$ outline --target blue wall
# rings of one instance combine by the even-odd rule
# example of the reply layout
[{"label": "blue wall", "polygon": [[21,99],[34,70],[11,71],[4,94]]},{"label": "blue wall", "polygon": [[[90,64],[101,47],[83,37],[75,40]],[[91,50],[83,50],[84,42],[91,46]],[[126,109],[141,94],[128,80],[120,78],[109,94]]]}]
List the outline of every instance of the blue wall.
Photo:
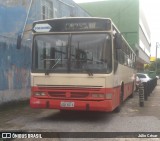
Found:
[{"label": "blue wall", "polygon": [[18,26],[21,26],[17,29],[21,29],[24,21],[25,21],[26,11],[22,6],[12,7],[10,7],[0,6],[0,24],[1,24],[0,28],[0,32],[1,34],[6,33],[15,32],[15,28],[17,28],[17,27],[18,21],[20,25]]},{"label": "blue wall", "polygon": [[16,41],[18,33],[22,31],[27,13],[27,7],[25,8],[24,6],[20,5],[16,5],[10,6],[6,5],[2,4],[4,5],[0,5],[0,56],[0,90],[9,90],[25,88],[29,87],[30,83],[30,73],[29,75],[30,70],[31,58],[31,49],[27,46],[22,47],[20,50],[16,49]]},{"label": "blue wall", "polygon": [[12,89],[16,89],[25,88],[29,87],[30,83],[29,78],[30,80],[30,75],[29,73],[31,61],[31,49],[26,46],[19,50],[16,49],[16,45],[14,39],[4,38],[1,37],[0,40],[0,90]]},{"label": "blue wall", "polygon": [[[31,32],[25,32],[21,49],[16,49],[16,43],[17,35],[23,31],[24,25],[31,0],[11,0],[7,1],[0,1],[0,103],[13,100],[17,100],[22,99],[24,94],[26,98],[30,96],[28,89],[30,88],[30,78],[31,58],[31,48],[32,36]],[[51,0],[53,3],[53,11],[57,11],[52,15],[56,16],[54,18],[73,16],[80,16],[85,17],[89,15],[75,3],[71,0]],[[25,25],[25,30],[31,29],[33,21],[40,20],[42,19],[41,10],[41,0],[33,0],[32,6],[28,17],[26,27]]]}]

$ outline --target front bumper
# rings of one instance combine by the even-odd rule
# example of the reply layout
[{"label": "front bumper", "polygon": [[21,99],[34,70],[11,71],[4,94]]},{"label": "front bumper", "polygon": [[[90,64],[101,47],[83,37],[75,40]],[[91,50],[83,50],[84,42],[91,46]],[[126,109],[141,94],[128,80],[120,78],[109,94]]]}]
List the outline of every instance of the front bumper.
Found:
[{"label": "front bumper", "polygon": [[[112,100],[108,100],[94,101],[71,100],[67,100],[51,99],[43,99],[32,97],[30,99],[30,104],[31,108],[49,109],[53,109],[66,110],[72,110],[89,111],[107,111],[105,112],[113,111],[113,109]],[[61,102],[72,102],[74,103],[74,107],[61,107]]]}]

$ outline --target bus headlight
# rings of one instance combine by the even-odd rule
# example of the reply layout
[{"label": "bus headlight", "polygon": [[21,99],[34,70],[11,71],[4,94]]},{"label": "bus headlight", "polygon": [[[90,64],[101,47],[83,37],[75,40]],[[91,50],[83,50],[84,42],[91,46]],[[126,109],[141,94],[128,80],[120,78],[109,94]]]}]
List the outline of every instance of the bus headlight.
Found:
[{"label": "bus headlight", "polygon": [[104,98],[104,94],[92,94],[92,97],[95,98]]},{"label": "bus headlight", "polygon": [[106,95],[105,93],[105,98],[108,99],[112,99],[112,94],[111,93],[107,93]]},{"label": "bus headlight", "polygon": [[34,96],[44,96],[47,95],[43,92],[34,92]]}]

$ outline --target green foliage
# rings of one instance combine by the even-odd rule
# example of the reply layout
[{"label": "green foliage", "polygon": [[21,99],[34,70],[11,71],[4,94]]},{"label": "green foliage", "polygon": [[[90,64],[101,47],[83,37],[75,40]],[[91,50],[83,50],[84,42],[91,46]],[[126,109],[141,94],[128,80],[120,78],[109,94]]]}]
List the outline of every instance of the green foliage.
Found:
[{"label": "green foliage", "polygon": [[[156,62],[151,62],[151,64],[146,65],[144,69],[150,71],[155,71],[156,69]],[[160,59],[157,59],[157,70],[156,74],[159,75],[160,75]]]}]

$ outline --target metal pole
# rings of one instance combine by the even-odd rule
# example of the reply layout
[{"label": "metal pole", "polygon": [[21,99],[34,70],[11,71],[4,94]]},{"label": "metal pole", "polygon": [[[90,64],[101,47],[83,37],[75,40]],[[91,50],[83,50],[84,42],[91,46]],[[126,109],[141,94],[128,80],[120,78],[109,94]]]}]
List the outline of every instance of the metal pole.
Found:
[{"label": "metal pole", "polygon": [[158,43],[160,42],[156,42],[156,74],[157,72],[158,67],[157,56],[157,50],[160,44]]},{"label": "metal pole", "polygon": [[157,75],[157,54],[158,42],[156,42],[156,68],[155,69]]},{"label": "metal pole", "polygon": [[139,105],[140,107],[144,107],[144,84],[142,82],[139,87]]},{"label": "metal pole", "polygon": [[25,28],[27,23],[30,12],[33,1],[34,0],[31,0],[30,3],[29,7],[26,18],[23,29],[21,37],[22,39],[25,31]]}]

